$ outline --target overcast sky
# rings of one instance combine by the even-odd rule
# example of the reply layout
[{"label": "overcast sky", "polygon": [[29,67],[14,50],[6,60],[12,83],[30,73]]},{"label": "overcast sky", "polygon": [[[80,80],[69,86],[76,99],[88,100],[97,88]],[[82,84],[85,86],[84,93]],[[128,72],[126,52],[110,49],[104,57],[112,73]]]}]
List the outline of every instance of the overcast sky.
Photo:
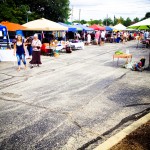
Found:
[{"label": "overcast sky", "polygon": [[116,18],[121,16],[126,19],[128,17],[130,17],[132,19],[136,17],[142,18],[145,16],[146,12],[150,12],[150,0],[70,0],[70,8],[72,9],[73,6],[73,20],[79,20],[79,9],[81,9],[81,20],[84,19],[84,20],[97,19],[103,19],[107,17],[107,15],[113,19],[115,14],[115,16]]}]

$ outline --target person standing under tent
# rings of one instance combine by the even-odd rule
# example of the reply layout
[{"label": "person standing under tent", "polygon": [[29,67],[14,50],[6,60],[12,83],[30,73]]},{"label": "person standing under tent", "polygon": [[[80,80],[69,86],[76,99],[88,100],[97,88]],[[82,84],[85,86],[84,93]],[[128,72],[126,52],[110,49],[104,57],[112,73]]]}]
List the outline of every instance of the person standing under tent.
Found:
[{"label": "person standing under tent", "polygon": [[64,30],[62,33],[62,40],[65,41],[66,41],[66,32]]},{"label": "person standing under tent", "polygon": [[100,31],[96,31],[95,36],[95,40],[97,46],[98,44],[98,43],[100,35]]},{"label": "person standing under tent", "polygon": [[77,32],[76,37],[77,35],[77,40],[80,40],[81,38],[80,34]]},{"label": "person standing under tent", "polygon": [[101,31],[99,31],[99,38],[98,43],[101,47]]},{"label": "person standing under tent", "polygon": [[17,35],[15,35],[14,40],[13,38],[12,42],[14,46],[17,41]]},{"label": "person standing under tent", "polygon": [[127,39],[127,33],[125,31],[123,34],[123,43],[124,45]]},{"label": "person standing under tent", "polygon": [[81,36],[82,34],[81,38],[82,36],[82,41],[83,41],[87,40],[85,39],[86,35],[86,31],[83,29]]},{"label": "person standing under tent", "polygon": [[87,44],[89,45],[91,42],[91,37],[90,33],[88,33],[87,38]]},{"label": "person standing under tent", "polygon": [[134,36],[134,40],[136,40],[137,34],[135,31],[133,35]]},{"label": "person standing under tent", "polygon": [[42,46],[41,42],[38,38],[38,35],[36,34],[34,34],[34,39],[33,37],[32,44],[31,45],[33,50],[32,55],[32,60],[30,61],[31,67],[32,69],[33,67],[33,65],[37,65],[39,67],[40,64],[42,64],[41,61],[41,56],[40,58],[41,52],[41,46]]},{"label": "person standing under tent", "polygon": [[144,34],[144,40],[146,40],[149,36],[149,32],[147,31],[145,31]]},{"label": "person standing under tent", "polygon": [[28,59],[31,59],[32,53],[32,48],[31,44],[33,39],[31,38],[33,37],[27,37],[26,40],[25,44],[27,47],[27,48],[29,55]]},{"label": "person standing under tent", "polygon": [[21,64],[21,59],[24,64],[26,70],[26,66],[25,53],[25,44],[24,43],[21,35],[18,35],[16,41],[16,43],[14,45],[14,55],[16,55],[18,63],[18,71],[20,71],[21,67],[20,68]]},{"label": "person standing under tent", "polygon": [[105,37],[105,31],[102,31],[101,36],[101,45],[104,45]]},{"label": "person standing under tent", "polygon": [[116,42],[119,43],[120,43],[121,38],[121,34],[119,30],[117,33],[117,38]]}]

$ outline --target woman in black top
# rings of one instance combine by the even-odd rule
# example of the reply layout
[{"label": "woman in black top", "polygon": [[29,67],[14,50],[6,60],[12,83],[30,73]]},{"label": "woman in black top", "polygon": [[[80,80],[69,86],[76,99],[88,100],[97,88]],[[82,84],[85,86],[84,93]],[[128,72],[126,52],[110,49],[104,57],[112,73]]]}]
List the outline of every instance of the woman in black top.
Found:
[{"label": "woman in black top", "polygon": [[25,66],[25,70],[26,68],[25,52],[25,45],[22,39],[22,37],[23,36],[19,35],[18,34],[16,42],[14,46],[14,55],[16,55],[18,63],[18,71],[20,71],[21,61],[21,59],[24,64]]}]

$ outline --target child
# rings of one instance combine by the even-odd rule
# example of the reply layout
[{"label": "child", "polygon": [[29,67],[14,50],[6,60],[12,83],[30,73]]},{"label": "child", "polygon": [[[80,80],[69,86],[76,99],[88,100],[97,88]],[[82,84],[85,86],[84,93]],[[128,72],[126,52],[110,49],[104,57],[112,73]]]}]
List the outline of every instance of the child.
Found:
[{"label": "child", "polygon": [[134,71],[141,71],[141,73],[144,69],[145,62],[145,58],[142,58],[138,63],[134,64],[133,68],[131,69]]}]

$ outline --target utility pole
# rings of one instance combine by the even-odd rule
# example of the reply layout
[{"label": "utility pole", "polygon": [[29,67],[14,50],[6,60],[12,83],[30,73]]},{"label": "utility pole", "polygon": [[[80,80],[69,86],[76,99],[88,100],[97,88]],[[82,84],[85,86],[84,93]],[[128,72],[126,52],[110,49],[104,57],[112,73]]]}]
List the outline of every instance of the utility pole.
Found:
[{"label": "utility pole", "polygon": [[108,17],[108,13],[107,15],[106,20],[106,27],[107,25]]},{"label": "utility pole", "polygon": [[115,24],[116,18],[114,14],[114,26]]},{"label": "utility pole", "polygon": [[81,9],[79,9],[79,22],[81,18]]}]

